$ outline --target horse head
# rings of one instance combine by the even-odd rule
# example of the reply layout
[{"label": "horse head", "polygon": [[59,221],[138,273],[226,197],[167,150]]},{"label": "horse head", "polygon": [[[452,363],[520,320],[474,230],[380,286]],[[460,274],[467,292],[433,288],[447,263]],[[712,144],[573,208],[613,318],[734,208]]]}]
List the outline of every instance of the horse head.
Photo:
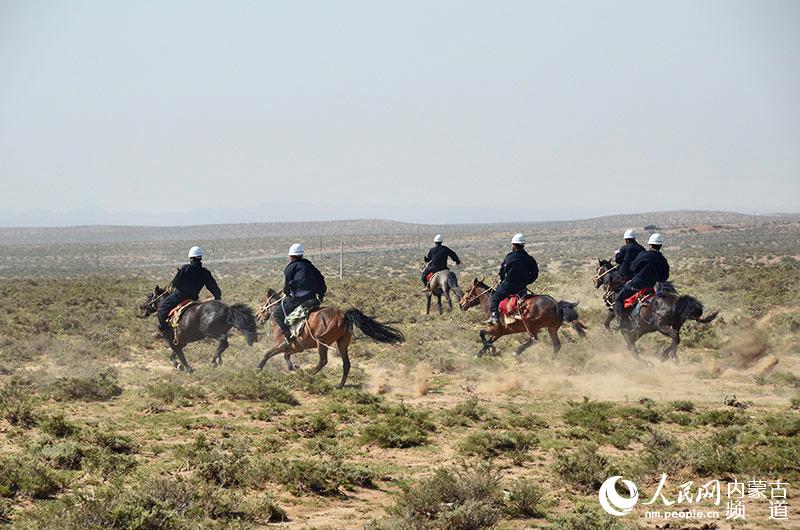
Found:
[{"label": "horse head", "polygon": [[604,285],[607,281],[608,272],[613,268],[613,264],[608,260],[598,258],[598,265],[596,270],[595,283],[595,289],[599,288]]},{"label": "horse head", "polygon": [[139,306],[139,312],[140,310],[139,318],[145,318],[157,311],[158,301],[168,292],[156,285],[151,293],[148,294]]},{"label": "horse head", "polygon": [[275,302],[280,299],[280,295],[270,287],[267,292],[266,298],[262,299],[258,310],[256,313],[256,320],[258,323],[263,325],[271,319],[277,305]]},{"label": "horse head", "polygon": [[460,308],[465,311],[479,304],[481,297],[488,293],[491,289],[485,284],[483,280],[479,280],[475,278],[469,288],[464,293],[459,302]]}]

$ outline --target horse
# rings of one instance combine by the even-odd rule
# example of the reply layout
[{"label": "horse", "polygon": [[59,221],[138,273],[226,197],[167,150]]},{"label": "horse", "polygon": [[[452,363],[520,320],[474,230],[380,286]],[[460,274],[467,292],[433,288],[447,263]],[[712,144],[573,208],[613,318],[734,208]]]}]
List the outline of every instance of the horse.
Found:
[{"label": "horse", "polygon": [[[181,316],[174,334],[165,331],[161,334],[172,350],[171,361],[176,369],[186,370],[189,374],[194,371],[185,358],[183,349],[187,344],[208,338],[216,339],[219,343],[211,363],[213,368],[222,364],[222,354],[228,347],[228,333],[232,327],[237,329],[243,333],[249,347],[257,340],[256,322],[252,309],[244,304],[228,305],[218,300],[210,300],[186,307]],[[152,293],[148,295],[140,306],[140,318],[145,318],[157,312],[158,307],[170,292],[156,285]]]},{"label": "horse", "polygon": [[351,308],[344,312],[337,308],[328,306],[318,308],[311,312],[297,337],[293,340],[287,343],[274,317],[274,308],[282,299],[274,290],[269,289],[266,298],[259,309],[256,320],[262,325],[272,320],[272,329],[277,345],[267,351],[257,369],[262,370],[269,359],[283,352],[289,371],[297,369],[291,360],[291,355],[313,348],[318,348],[319,360],[312,374],[317,375],[327,363],[328,349],[334,345],[342,359],[343,372],[341,381],[335,388],[340,389],[344,387],[350,368],[348,349],[352,339],[354,325],[370,338],[380,343],[397,344],[404,342],[405,338],[401,331],[388,325],[383,324],[364,314],[359,309]]},{"label": "horse", "polygon": [[598,258],[598,265],[595,276],[595,288],[604,287],[603,300],[607,308],[608,313],[603,325],[608,330],[615,316],[613,310],[613,306],[616,294],[624,284],[624,279],[619,274],[619,270],[617,265],[613,265],[611,261],[600,258]]},{"label": "horse", "polygon": [[442,301],[442,296],[444,293],[450,310],[454,309],[450,295],[451,289],[454,293],[459,301],[463,295],[463,291],[459,287],[456,274],[450,270],[446,269],[433,274],[428,282],[428,289],[425,293],[426,297],[426,315],[430,314],[431,301],[432,297],[436,295],[439,314],[443,314]]},{"label": "horse", "polygon": [[[546,328],[550,336],[553,348],[553,358],[557,355],[562,345],[557,332],[564,322],[570,323],[579,336],[585,338],[587,329],[579,319],[576,309],[577,304],[564,301],[558,301],[547,295],[532,295],[519,301],[522,319],[507,325],[500,323],[491,325],[486,329],[480,331],[480,336],[483,346],[477,355],[480,356],[487,352],[496,353],[494,342],[504,335],[527,332],[530,338],[515,349],[515,354],[519,355],[537,340],[539,331]],[[465,311],[480,304],[487,318],[490,314],[490,299],[495,290],[476,278],[471,286],[464,294],[459,303],[461,309]],[[490,340],[486,339],[487,334],[495,338]]]},{"label": "horse", "polygon": [[680,342],[680,329],[686,321],[693,320],[702,324],[707,324],[715,320],[718,315],[719,311],[714,311],[703,317],[704,307],[702,303],[694,297],[686,295],[678,295],[671,283],[666,282],[668,289],[665,293],[660,293],[649,302],[641,305],[638,312],[638,317],[634,319],[634,327],[631,331],[621,330],[629,350],[637,360],[649,364],[649,362],[641,358],[635,343],[643,335],[657,331],[670,338],[672,342],[660,354],[662,362],[672,357],[673,362],[677,362],[677,349]]}]

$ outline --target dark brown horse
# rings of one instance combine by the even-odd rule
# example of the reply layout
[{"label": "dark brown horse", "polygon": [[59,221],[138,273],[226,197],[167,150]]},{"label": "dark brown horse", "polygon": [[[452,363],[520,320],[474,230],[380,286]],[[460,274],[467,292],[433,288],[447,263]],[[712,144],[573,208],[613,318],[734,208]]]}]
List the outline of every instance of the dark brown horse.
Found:
[{"label": "dark brown horse", "polygon": [[604,287],[603,300],[607,308],[608,312],[604,325],[606,329],[610,329],[610,325],[614,318],[613,306],[616,294],[624,285],[625,279],[620,276],[618,266],[613,265],[611,261],[598,258],[598,264],[595,277],[595,288]]},{"label": "dark brown horse", "polygon": [[278,324],[274,319],[274,310],[281,297],[274,290],[269,289],[265,300],[258,312],[258,322],[262,324],[271,321],[273,334],[277,344],[267,352],[257,368],[262,369],[270,358],[283,352],[289,371],[296,369],[290,355],[314,348],[318,349],[319,361],[313,372],[315,376],[327,363],[327,355],[329,348],[334,347],[341,355],[343,366],[342,378],[337,388],[344,387],[350,368],[348,349],[352,339],[353,324],[359,328],[364,334],[380,343],[399,344],[405,340],[402,332],[390,326],[381,323],[363,314],[360,310],[352,308],[344,312],[334,307],[322,307],[311,312],[299,335],[291,343],[287,344]]},{"label": "dark brown horse", "polygon": [[458,300],[462,299],[463,293],[458,284],[456,274],[452,271],[446,269],[433,274],[428,282],[428,290],[426,290],[426,315],[430,314],[431,301],[432,297],[436,295],[439,314],[443,314],[442,299],[442,295],[445,295],[450,311],[453,308],[450,293],[451,289],[454,292]]},{"label": "dark brown horse", "polygon": [[691,320],[704,324],[712,322],[718,316],[718,311],[714,311],[703,318],[704,306],[696,298],[686,295],[678,295],[669,283],[670,290],[651,299],[648,303],[642,304],[637,312],[632,316],[634,327],[629,331],[622,331],[628,348],[637,360],[649,364],[649,362],[641,358],[635,343],[643,335],[657,331],[670,338],[672,342],[662,351],[660,356],[662,361],[672,358],[677,363],[677,349],[680,342],[680,330],[684,323]]},{"label": "dark brown horse", "polygon": [[[162,333],[161,335],[173,351],[170,359],[175,367],[191,373],[193,370],[184,356],[183,349],[187,344],[207,338],[217,339],[219,343],[211,364],[215,367],[222,364],[222,354],[228,347],[228,333],[233,326],[244,334],[249,346],[257,340],[256,321],[251,308],[244,304],[228,305],[218,300],[211,300],[187,307],[180,318],[176,332]],[[169,292],[156,285],[154,289],[139,307],[142,319],[157,312],[158,307]]]},{"label": "dark brown horse", "polygon": [[[505,335],[520,333],[527,333],[530,337],[515,350],[516,355],[520,354],[537,340],[539,331],[546,328],[553,344],[553,357],[557,355],[562,345],[557,332],[564,322],[570,323],[580,337],[586,337],[586,328],[580,321],[575,304],[564,301],[558,301],[547,295],[532,295],[521,301],[521,311],[522,319],[507,325],[502,323],[490,325],[487,329],[481,330],[480,336],[483,346],[478,355],[488,352],[496,353],[494,345],[497,339]],[[476,278],[472,285],[464,294],[460,302],[461,309],[466,310],[477,305],[481,306],[486,316],[490,316],[490,299],[495,290]],[[490,340],[486,338],[487,334],[494,337]]]}]

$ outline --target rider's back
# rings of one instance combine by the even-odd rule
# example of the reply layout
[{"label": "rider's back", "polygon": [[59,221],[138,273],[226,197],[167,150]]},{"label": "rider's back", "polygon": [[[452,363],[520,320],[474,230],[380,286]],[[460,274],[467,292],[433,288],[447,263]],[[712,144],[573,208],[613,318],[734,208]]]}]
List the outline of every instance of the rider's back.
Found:
[{"label": "rider's back", "polygon": [[632,276],[632,265],[635,260],[641,253],[645,251],[644,247],[635,241],[626,244],[621,247],[615,257],[615,262],[620,265],[619,272],[619,276],[627,278]]},{"label": "rider's back", "polygon": [[666,259],[660,251],[654,250],[648,250],[640,253],[634,261],[631,267],[634,276],[630,283],[634,288],[641,289],[652,287],[658,282],[665,282],[669,277],[669,265]]},{"label": "rider's back", "polygon": [[311,262],[304,258],[290,262],[285,269],[285,276],[286,282],[285,289],[286,293],[296,298],[302,297],[311,294],[325,295],[327,288],[323,275]]},{"label": "rider's back", "polygon": [[501,267],[501,279],[506,282],[514,286],[524,287],[535,281],[538,277],[538,265],[533,257],[523,249],[519,249],[511,252],[506,256]]},{"label": "rider's back", "polygon": [[205,287],[217,298],[221,298],[221,292],[215,280],[210,272],[198,261],[194,261],[181,267],[172,282],[173,287],[180,293],[182,297],[194,300],[198,300],[200,291]]},{"label": "rider's back", "polygon": [[454,262],[458,263],[459,259],[455,252],[445,245],[438,244],[431,248],[426,256],[426,261],[430,263],[436,270],[443,270],[448,268],[447,266],[448,258],[452,259]]}]

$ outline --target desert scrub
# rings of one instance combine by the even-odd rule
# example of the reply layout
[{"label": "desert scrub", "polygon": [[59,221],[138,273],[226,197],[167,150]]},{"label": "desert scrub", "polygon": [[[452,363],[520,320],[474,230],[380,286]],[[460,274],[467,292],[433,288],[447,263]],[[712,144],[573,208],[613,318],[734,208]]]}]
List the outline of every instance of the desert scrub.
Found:
[{"label": "desert scrub", "polygon": [[737,425],[743,425],[747,423],[747,416],[737,409],[713,409],[701,413],[695,420],[698,425],[711,425],[717,427],[721,427]]},{"label": "desert scrub", "polygon": [[33,386],[19,379],[12,379],[0,391],[0,414],[12,425],[30,429],[38,423],[40,414],[38,401],[33,397],[34,393]]},{"label": "desert scrub", "polygon": [[241,470],[247,468],[249,460],[243,449],[225,441],[211,442],[202,434],[197,436],[193,444],[186,446],[179,451],[178,455],[186,458],[189,467],[195,470],[196,474],[208,482],[223,487],[242,485]]},{"label": "desert scrub", "polygon": [[290,429],[295,433],[304,438],[312,438],[320,436],[325,437],[330,437],[335,436],[336,432],[334,424],[329,415],[323,412],[313,414],[293,417],[290,422]]},{"label": "desert scrub", "polygon": [[295,494],[314,494],[322,496],[343,496],[343,490],[351,490],[355,487],[373,488],[377,475],[368,467],[342,461],[337,459],[319,460],[306,459],[302,460],[277,459],[252,459],[247,466],[242,468],[239,477],[240,482],[254,488],[260,488],[267,482],[282,484]]},{"label": "desert scrub", "polygon": [[480,431],[470,434],[459,444],[459,448],[462,453],[469,455],[479,456],[483,458],[492,458],[502,454],[507,454],[516,460],[520,460],[522,455],[535,446],[538,441],[537,437],[530,432],[513,431]]},{"label": "desert scrub", "polygon": [[480,406],[477,398],[472,397],[450,409],[447,410],[442,413],[442,422],[446,427],[463,426],[469,426],[486,419],[492,416],[485,407]]},{"label": "desert scrub", "polygon": [[48,385],[47,392],[50,397],[58,401],[106,401],[120,395],[124,389],[117,384],[118,376],[116,370],[109,368],[103,371],[92,374],[86,377],[72,377],[60,378]]},{"label": "desert scrub", "polygon": [[154,399],[164,404],[172,404],[177,402],[179,404],[190,404],[195,401],[205,398],[205,391],[201,387],[166,379],[161,379],[147,385],[146,390],[147,394]]},{"label": "desert scrub", "polygon": [[230,399],[238,399],[254,401],[266,401],[295,406],[300,404],[293,394],[282,385],[271,380],[271,376],[263,372],[247,372],[239,374],[231,374],[223,381],[220,396]]},{"label": "desert scrub", "polygon": [[25,456],[15,455],[0,457],[0,496],[8,498],[23,495],[35,499],[47,498],[59,492],[64,487],[64,482],[60,475],[53,471],[47,466]]},{"label": "desert scrub", "polygon": [[545,489],[541,486],[536,481],[528,479],[519,479],[511,484],[507,497],[506,504],[506,512],[513,517],[542,518],[546,516],[546,510],[549,504],[546,495]]},{"label": "desert scrub", "polygon": [[493,527],[499,519],[503,508],[502,493],[497,472],[487,466],[478,466],[471,468],[465,466],[457,470],[439,469],[430,477],[410,486],[406,485],[396,497],[395,504],[387,509],[388,517],[381,521],[373,521],[366,527],[371,530],[377,530],[398,528],[420,530],[448,529],[479,530]]},{"label": "desert scrub", "polygon": [[557,454],[553,466],[556,473],[566,484],[583,493],[588,494],[596,491],[605,480],[613,474],[613,467],[608,459],[597,452],[597,446],[590,444],[583,444],[573,451]]},{"label": "desert scrub", "polygon": [[173,529],[194,528],[222,525],[235,521],[261,525],[285,521],[286,513],[271,498],[250,496],[244,498],[216,488],[196,479],[175,477],[148,477],[129,484],[117,482],[89,491],[72,493],[53,502],[37,505],[31,512],[23,514],[16,525],[24,529],[54,528],[67,530],[91,528],[98,529],[116,529],[145,528]]},{"label": "desert scrub", "polygon": [[63,438],[72,436],[77,434],[80,432],[80,428],[76,424],[65,419],[63,415],[58,414],[44,417],[40,422],[39,427],[42,431],[56,438]]},{"label": "desert scrub", "polygon": [[618,521],[618,520],[599,509],[583,505],[557,518],[554,523],[553,528],[560,530],[628,530],[628,527]]},{"label": "desert scrub", "polygon": [[361,436],[361,441],[366,444],[373,443],[386,448],[405,448],[428,443],[428,433],[435,429],[434,425],[428,420],[428,415],[425,411],[413,409],[404,404],[389,407],[385,409],[383,419],[365,427]]}]

